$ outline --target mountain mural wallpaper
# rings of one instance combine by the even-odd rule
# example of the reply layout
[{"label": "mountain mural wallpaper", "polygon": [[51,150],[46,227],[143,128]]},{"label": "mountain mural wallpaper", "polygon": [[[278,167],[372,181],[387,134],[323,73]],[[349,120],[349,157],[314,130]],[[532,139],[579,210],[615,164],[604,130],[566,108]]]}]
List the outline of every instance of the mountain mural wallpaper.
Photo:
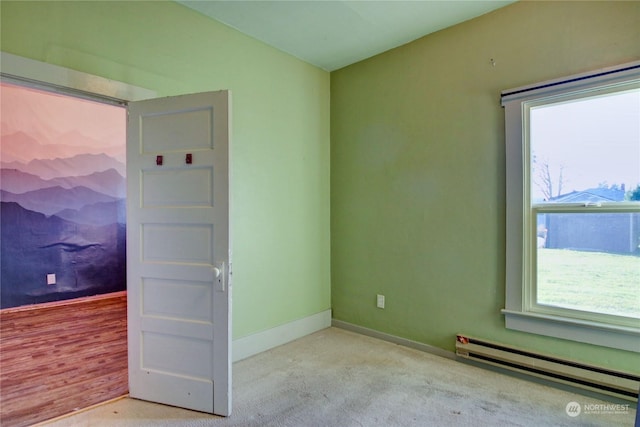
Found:
[{"label": "mountain mural wallpaper", "polygon": [[0,153],[0,245],[0,307],[8,308],[126,290],[126,169],[126,109],[9,84],[0,85],[0,116],[1,130]]}]

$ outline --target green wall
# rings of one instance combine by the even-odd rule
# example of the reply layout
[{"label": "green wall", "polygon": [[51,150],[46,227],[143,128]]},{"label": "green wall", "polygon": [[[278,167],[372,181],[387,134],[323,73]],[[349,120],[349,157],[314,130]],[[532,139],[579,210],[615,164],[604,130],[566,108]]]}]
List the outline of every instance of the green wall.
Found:
[{"label": "green wall", "polygon": [[[453,351],[456,332],[634,372],[640,372],[640,354],[506,330],[500,310],[505,306],[505,188],[504,119],[500,101],[501,90],[640,59],[640,2],[519,2],[332,73],[331,78],[331,191],[332,305],[334,318]],[[386,295],[386,309],[376,309],[376,294]]]},{"label": "green wall", "polygon": [[329,182],[329,74],[172,2],[15,2],[2,0],[1,5],[1,50],[10,53],[151,89],[161,96],[225,89],[232,90],[232,180],[234,255],[233,336],[237,338],[330,309]]},{"label": "green wall", "polygon": [[[506,330],[500,310],[504,305],[505,235],[505,184],[503,112],[499,105],[500,90],[638,59],[640,59],[640,2],[521,2],[428,36],[378,56],[332,73],[330,91],[328,74],[172,2],[1,2],[1,50],[154,90],[161,96],[222,89],[233,91],[233,133],[234,339],[328,309],[331,303],[335,318],[450,350],[458,332],[639,373],[640,358],[635,354]],[[375,294],[386,294],[386,310],[375,309]],[[331,164],[331,200],[329,196],[329,160]]]}]

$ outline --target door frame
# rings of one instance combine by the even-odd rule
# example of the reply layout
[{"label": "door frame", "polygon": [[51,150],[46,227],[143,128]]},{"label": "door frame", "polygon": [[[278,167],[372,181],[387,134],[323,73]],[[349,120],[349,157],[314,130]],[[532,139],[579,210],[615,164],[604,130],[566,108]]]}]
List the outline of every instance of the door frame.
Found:
[{"label": "door frame", "polygon": [[48,91],[104,103],[126,106],[128,102],[137,101],[157,97],[157,92],[148,89],[113,80],[19,56],[0,51],[0,62],[2,66],[0,74],[3,78],[28,87],[44,89]]}]

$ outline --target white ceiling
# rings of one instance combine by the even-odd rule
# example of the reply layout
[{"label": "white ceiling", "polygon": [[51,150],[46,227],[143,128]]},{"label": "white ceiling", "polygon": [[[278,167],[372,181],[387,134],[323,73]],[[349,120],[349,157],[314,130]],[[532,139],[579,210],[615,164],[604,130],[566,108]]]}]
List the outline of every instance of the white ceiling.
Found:
[{"label": "white ceiling", "polygon": [[370,57],[419,38],[425,35],[470,19],[515,2],[515,0],[415,0],[411,1],[401,0],[388,1],[374,0],[347,1],[343,0],[270,1],[219,0],[176,0],[177,2],[204,14],[265,43],[328,71],[332,71]]}]

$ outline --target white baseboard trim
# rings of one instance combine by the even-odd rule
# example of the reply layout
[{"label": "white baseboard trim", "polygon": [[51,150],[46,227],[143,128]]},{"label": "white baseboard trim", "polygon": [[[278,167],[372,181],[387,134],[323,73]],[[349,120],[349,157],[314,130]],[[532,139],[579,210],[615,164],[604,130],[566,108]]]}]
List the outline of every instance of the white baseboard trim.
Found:
[{"label": "white baseboard trim", "polygon": [[331,326],[331,309],[300,319],[260,332],[234,340],[232,344],[232,359],[234,362],[242,360],[257,354],[292,341]]},{"label": "white baseboard trim", "polygon": [[452,360],[456,360],[455,352],[445,350],[437,347],[403,338],[364,327],[339,320],[333,318],[331,325],[335,327],[386,341],[411,348],[428,353],[447,358]]}]

